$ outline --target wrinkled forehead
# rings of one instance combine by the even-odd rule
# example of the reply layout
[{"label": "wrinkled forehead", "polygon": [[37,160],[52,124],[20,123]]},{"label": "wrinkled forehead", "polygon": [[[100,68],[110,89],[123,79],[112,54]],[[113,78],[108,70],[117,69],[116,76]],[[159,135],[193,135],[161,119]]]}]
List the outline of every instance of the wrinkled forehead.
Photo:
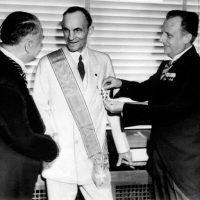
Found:
[{"label": "wrinkled forehead", "polygon": [[80,27],[87,27],[88,25],[88,24],[87,20],[85,16],[82,12],[78,11],[71,13],[67,13],[67,14],[63,16],[62,25],[62,26],[67,28],[74,29]]}]

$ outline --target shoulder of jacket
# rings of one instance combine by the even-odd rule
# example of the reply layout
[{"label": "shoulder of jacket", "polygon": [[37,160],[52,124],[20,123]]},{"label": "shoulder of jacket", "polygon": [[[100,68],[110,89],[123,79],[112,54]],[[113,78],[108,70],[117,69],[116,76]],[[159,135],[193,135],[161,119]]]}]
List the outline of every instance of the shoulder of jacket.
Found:
[{"label": "shoulder of jacket", "polygon": [[[4,89],[2,88],[4,88],[5,91],[6,87],[8,89],[11,91],[15,91],[15,92],[19,93],[19,84],[18,86],[17,81],[15,81],[14,82],[13,77],[9,76],[4,76],[2,77],[1,75],[0,80],[0,88]],[[1,95],[3,95],[2,92],[1,90]]]},{"label": "shoulder of jacket", "polygon": [[17,81],[14,75],[13,76],[13,72],[7,67],[3,68],[1,68],[0,73],[0,84],[6,86],[4,85],[10,86],[14,88],[16,87]]},{"label": "shoulder of jacket", "polygon": [[109,58],[109,55],[107,53],[96,50],[89,48],[88,49],[89,53],[91,53],[95,55],[95,56],[99,56]]}]

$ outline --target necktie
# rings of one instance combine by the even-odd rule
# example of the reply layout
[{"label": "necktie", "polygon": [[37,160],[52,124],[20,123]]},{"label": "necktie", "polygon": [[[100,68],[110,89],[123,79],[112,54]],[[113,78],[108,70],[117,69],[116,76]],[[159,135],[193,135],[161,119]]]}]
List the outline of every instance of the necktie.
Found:
[{"label": "necktie", "polygon": [[174,61],[173,63],[171,60],[166,63],[162,72],[161,79],[163,79],[164,78],[166,74],[173,65]]},{"label": "necktie", "polygon": [[82,80],[83,80],[85,73],[84,65],[82,61],[82,57],[80,54],[79,59],[78,66],[78,70]]}]

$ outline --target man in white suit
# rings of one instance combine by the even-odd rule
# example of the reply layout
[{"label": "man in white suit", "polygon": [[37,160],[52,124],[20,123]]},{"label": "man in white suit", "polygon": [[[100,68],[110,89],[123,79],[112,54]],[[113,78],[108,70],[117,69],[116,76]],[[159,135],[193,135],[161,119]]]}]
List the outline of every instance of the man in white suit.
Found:
[{"label": "man in white suit", "polygon": [[[113,200],[109,177],[110,173],[105,171],[108,167],[104,158],[102,165],[98,165],[99,158],[107,153],[105,149],[106,131],[107,119],[111,127],[114,140],[119,154],[118,165],[122,163],[132,164],[131,156],[125,134],[121,130],[118,116],[108,116],[104,107],[101,92],[103,78],[114,75],[113,68],[109,56],[105,54],[91,49],[86,45],[88,36],[92,33],[93,29],[91,16],[85,8],[75,6],[67,9],[63,14],[62,27],[65,40],[66,46],[59,50],[45,56],[40,60],[36,75],[33,96],[44,120],[46,127],[46,133],[52,136],[60,148],[60,153],[58,158],[44,169],[42,176],[46,178],[49,200],[74,200],[76,197],[78,186],[83,195],[86,200]],[[84,132],[85,123],[90,127]],[[100,169],[104,169],[99,174],[94,172]],[[78,67],[83,67],[80,73]]]}]

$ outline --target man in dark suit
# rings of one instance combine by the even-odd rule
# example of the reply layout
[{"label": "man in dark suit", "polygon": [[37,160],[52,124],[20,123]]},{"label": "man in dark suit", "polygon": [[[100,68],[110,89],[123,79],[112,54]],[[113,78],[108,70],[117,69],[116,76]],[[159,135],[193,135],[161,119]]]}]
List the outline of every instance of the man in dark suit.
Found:
[{"label": "man in dark suit", "polygon": [[197,13],[177,10],[169,11],[162,27],[162,29],[160,41],[163,43],[165,53],[173,60],[169,62],[163,61],[160,66],[157,72],[147,80],[141,83],[122,80],[110,77],[103,82],[106,89],[117,88],[121,88],[115,97],[125,96],[137,101],[148,101],[148,105],[125,103],[117,101],[105,101],[105,105],[108,110],[113,113],[123,112],[123,122],[125,126],[144,124],[152,124],[152,129],[150,139],[148,145],[148,153],[149,157],[147,165],[149,171],[153,178],[155,189],[156,199],[161,200],[200,200],[200,77],[200,59],[193,45],[194,40],[197,36],[199,19]]},{"label": "man in dark suit", "polygon": [[34,102],[28,91],[24,74],[25,67],[24,63],[28,62],[34,59],[41,49],[43,36],[40,22],[34,15],[24,12],[12,12],[3,22],[0,31],[0,37],[2,41],[2,44],[0,48],[0,103],[0,200],[31,200],[38,174],[40,173],[42,161],[51,161],[56,158],[58,151],[57,145],[50,136],[44,134],[45,128]]}]

